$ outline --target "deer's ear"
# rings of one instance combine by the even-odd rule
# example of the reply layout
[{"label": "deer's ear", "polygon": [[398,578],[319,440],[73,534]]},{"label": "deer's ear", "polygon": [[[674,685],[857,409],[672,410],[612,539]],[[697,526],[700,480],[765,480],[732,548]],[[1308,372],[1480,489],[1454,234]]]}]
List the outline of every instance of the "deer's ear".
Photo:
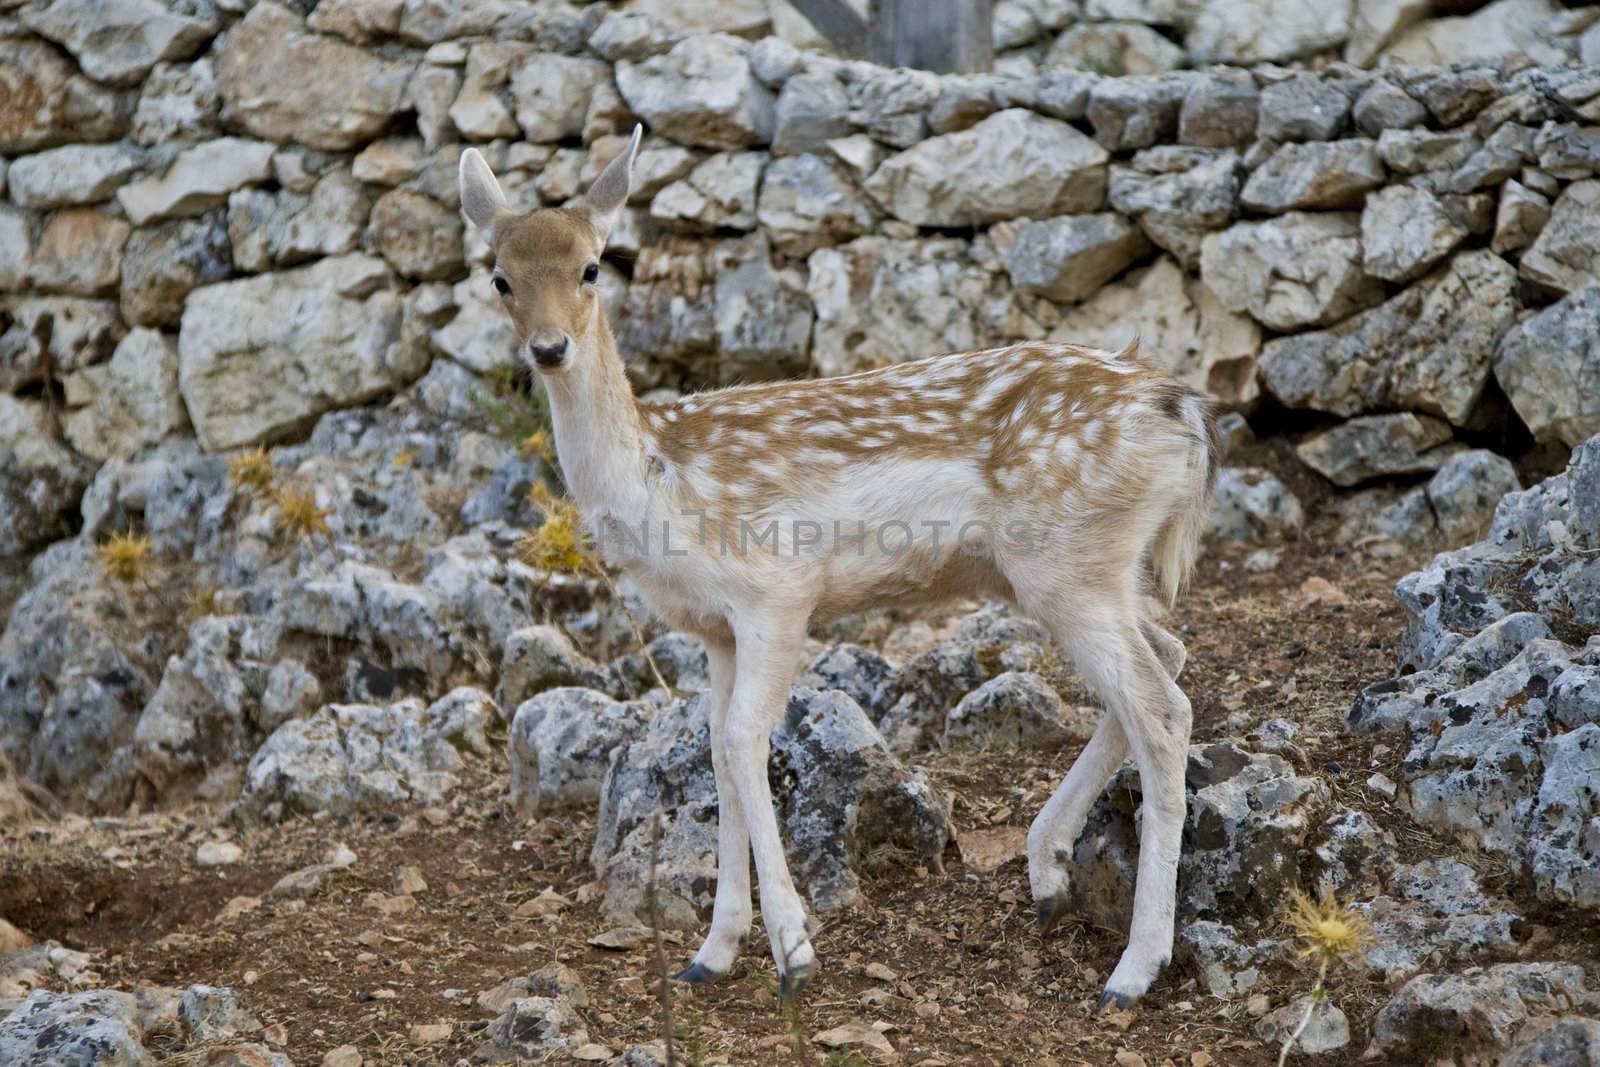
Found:
[{"label": "deer's ear", "polygon": [[627,201],[631,185],[631,170],[642,136],[642,125],[636,125],[626,148],[610,161],[585,194],[584,201],[590,212],[591,221],[603,241],[608,238],[617,218]]},{"label": "deer's ear", "polygon": [[480,152],[473,147],[462,153],[459,163],[459,181],[461,206],[468,219],[488,238],[498,217],[510,212],[501,187]]}]

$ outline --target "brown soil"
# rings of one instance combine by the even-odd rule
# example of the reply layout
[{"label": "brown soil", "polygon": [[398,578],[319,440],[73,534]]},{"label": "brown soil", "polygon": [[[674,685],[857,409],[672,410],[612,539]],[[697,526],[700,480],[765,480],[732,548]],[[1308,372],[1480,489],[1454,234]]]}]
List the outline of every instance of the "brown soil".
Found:
[{"label": "brown soil", "polygon": [[[589,1037],[616,1052],[661,1033],[648,951],[611,952],[585,943],[610,926],[587,891],[592,813],[528,821],[506,809],[504,760],[478,766],[447,809],[398,811],[359,819],[302,819],[238,834],[245,861],[211,871],[194,865],[194,848],[214,831],[202,812],[87,822],[81,819],[0,835],[0,913],[30,933],[101,953],[96,964],[108,985],[211,983],[238,987],[264,1023],[282,1023],[294,1062],[315,1065],[334,1045],[355,1044],[371,1064],[454,1064],[481,1043],[486,1019],[473,1004],[478,992],[557,960],[578,970],[590,994]],[[804,1038],[852,1020],[887,1023],[900,1063],[1111,1065],[1124,1049],[1160,1064],[1264,1065],[1277,1059],[1253,1037],[1245,1002],[1211,999],[1182,968],[1172,968],[1132,1012],[1096,1015],[1093,1002],[1123,946],[1124,933],[1067,921],[1045,940],[1035,932],[1023,861],[1013,858],[991,874],[971,874],[952,847],[942,872],[888,864],[891,873],[867,877],[862,908],[826,918],[816,942],[823,969],[791,1020],[779,1012],[759,927],[735,976],[716,987],[672,989],[685,1063],[843,1063]],[[1360,808],[1397,836],[1406,859],[1457,851],[1414,825],[1362,785],[1375,769],[1393,771],[1404,750],[1394,740],[1347,737],[1341,722],[1358,687],[1390,672],[1403,619],[1389,589],[1417,560],[1377,565],[1359,555],[1291,544],[1277,571],[1245,574],[1242,548],[1209,554],[1175,618],[1191,654],[1182,684],[1194,701],[1197,741],[1224,736],[1235,712],[1252,724],[1280,715],[1300,723],[1307,772],[1326,778],[1338,802]],[[1024,827],[1076,753],[1071,750],[930,755],[924,766],[954,797],[959,828]],[[1600,960],[1600,933],[1560,914],[1544,914],[1504,869],[1464,856],[1527,912],[1526,949],[1538,958]],[[304,902],[266,899],[273,882],[343,842],[360,858]],[[1317,1063],[1356,1063],[1386,992],[1379,984],[1340,976],[1333,994],[1352,1019],[1352,1046]],[[428,883],[408,912],[388,916],[377,908],[409,865]],[[578,902],[556,918],[518,918],[516,907],[550,887]],[[1288,959],[1266,987],[1275,1006],[1311,982]],[[1333,582],[1348,602],[1304,605],[1295,598],[1309,577]],[[410,1043],[412,1023],[453,1022],[450,1039],[421,1048]],[[668,933],[668,956],[675,965],[692,953],[695,934]],[[261,898],[254,910],[218,922],[225,905],[239,897]],[[868,964],[886,964],[894,980],[869,977]]]}]

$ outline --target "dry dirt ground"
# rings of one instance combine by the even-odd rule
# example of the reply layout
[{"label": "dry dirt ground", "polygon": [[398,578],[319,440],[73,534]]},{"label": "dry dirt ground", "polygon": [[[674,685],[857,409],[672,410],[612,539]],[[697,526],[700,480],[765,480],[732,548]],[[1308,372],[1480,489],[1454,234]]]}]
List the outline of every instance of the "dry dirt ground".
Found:
[{"label": "dry dirt ground", "polygon": [[[592,813],[527,821],[506,808],[504,759],[479,765],[447,809],[401,810],[361,819],[303,819],[235,834],[245,858],[236,865],[204,870],[193,862],[197,844],[226,831],[206,812],[171,813],[129,820],[65,821],[0,836],[0,913],[33,935],[98,952],[97,968],[108,986],[211,984],[236,986],[298,1064],[317,1065],[330,1047],[353,1043],[370,1064],[449,1064],[465,1057],[483,1041],[486,1019],[473,1004],[478,992],[557,960],[577,970],[589,992],[589,1038],[615,1053],[661,1034],[649,951],[592,948],[586,941],[610,927],[586,888]],[[779,1012],[759,927],[740,969],[719,987],[672,989],[683,1063],[846,1063],[809,1038],[846,1022],[885,1023],[896,1061],[909,1064],[1131,1064],[1134,1051],[1149,1065],[1269,1065],[1277,1056],[1251,1036],[1247,1004],[1209,998],[1183,969],[1174,966],[1132,1012],[1096,1015],[1094,1000],[1123,946],[1123,932],[1066,921],[1044,940],[1036,932],[1022,859],[976,875],[952,846],[941,871],[900,867],[866,877],[864,907],[827,918],[816,941],[824,969],[791,1019]],[[1243,548],[1211,551],[1176,615],[1191,654],[1183,685],[1194,701],[1197,741],[1226,736],[1232,713],[1253,723],[1280,715],[1300,722],[1308,772],[1326,777],[1338,801],[1363,810],[1396,835],[1407,860],[1452,851],[1448,843],[1419,830],[1362,785],[1374,770],[1394,770],[1400,746],[1345,736],[1339,726],[1357,688],[1388,673],[1403,620],[1389,590],[1416,559],[1386,562],[1304,544],[1288,547],[1276,572],[1246,574]],[[1020,833],[1076,752],[1069,748],[931,756],[924,765],[955,798],[955,821],[964,834],[1010,827]],[[1524,949],[1542,959],[1600,960],[1600,932],[1541,909],[1503,870],[1469,857],[1527,916]],[[1380,985],[1340,976],[1333,993],[1352,1021],[1352,1045],[1315,1062],[1338,1065],[1357,1061],[1386,992]],[[360,859],[303,902],[267,898],[280,876],[319,859],[336,842],[350,846]],[[1268,986],[1275,1006],[1310,980],[1287,958]],[[518,908],[551,888],[575,903],[552,917],[518,916]],[[409,1028],[417,1023],[453,1023],[448,1039],[415,1045]],[[1305,601],[1303,584],[1318,577],[1333,584],[1345,602]],[[675,966],[692,952],[695,935],[672,933],[666,951]],[[396,884],[406,867],[416,867],[426,888]]]}]

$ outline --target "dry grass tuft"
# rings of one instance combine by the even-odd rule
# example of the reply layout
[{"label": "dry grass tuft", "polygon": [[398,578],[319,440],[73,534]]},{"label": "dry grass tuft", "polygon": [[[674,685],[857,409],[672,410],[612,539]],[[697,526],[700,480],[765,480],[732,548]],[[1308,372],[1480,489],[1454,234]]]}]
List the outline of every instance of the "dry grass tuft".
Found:
[{"label": "dry grass tuft", "polygon": [[584,554],[581,539],[581,517],[577,508],[570,500],[555,497],[541,481],[530,493],[530,500],[544,515],[544,522],[522,538],[519,547],[524,561],[538,569],[555,572],[578,572],[593,562]]},{"label": "dry grass tuft", "polygon": [[116,534],[97,548],[96,557],[104,572],[110,577],[126,585],[130,585],[143,580],[153,563],[153,545],[148,537],[137,535],[130,530],[122,533]]},{"label": "dry grass tuft", "polygon": [[280,525],[293,540],[303,541],[317,535],[329,536],[328,511],[318,505],[314,491],[300,486],[288,485],[279,488],[273,496],[280,509]]},{"label": "dry grass tuft", "polygon": [[258,447],[252,450],[240,452],[227,460],[232,487],[254,493],[266,493],[271,491],[278,473],[265,449]]}]

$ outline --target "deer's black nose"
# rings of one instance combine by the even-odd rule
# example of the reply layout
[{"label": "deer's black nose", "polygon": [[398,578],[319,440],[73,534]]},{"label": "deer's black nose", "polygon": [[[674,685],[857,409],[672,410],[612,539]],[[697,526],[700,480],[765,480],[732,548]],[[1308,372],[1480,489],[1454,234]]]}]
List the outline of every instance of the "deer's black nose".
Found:
[{"label": "deer's black nose", "polygon": [[569,346],[568,340],[564,335],[559,341],[553,344],[543,345],[529,344],[529,350],[535,363],[540,367],[551,368],[561,365],[564,359]]}]

